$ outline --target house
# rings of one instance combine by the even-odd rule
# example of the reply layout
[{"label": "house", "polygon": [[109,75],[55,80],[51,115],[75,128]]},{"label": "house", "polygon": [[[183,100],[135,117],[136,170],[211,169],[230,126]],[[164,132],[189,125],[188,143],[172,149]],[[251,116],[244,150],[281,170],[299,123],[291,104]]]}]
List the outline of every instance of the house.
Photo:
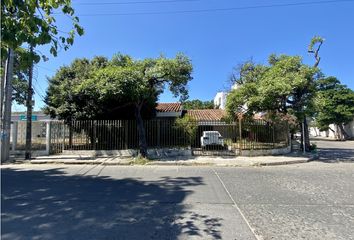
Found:
[{"label": "house", "polygon": [[204,131],[218,131],[221,135],[221,136],[225,138],[236,139],[237,131],[232,131],[228,125],[223,120],[227,115],[225,110],[221,109],[204,109],[200,110],[186,110],[185,115],[190,117],[196,120],[198,126],[195,138],[191,143],[192,147],[200,148],[201,146],[200,138],[203,134]]},{"label": "house", "polygon": [[213,123],[223,121],[221,120],[227,116],[226,111],[222,109],[201,109],[199,110],[189,110],[185,111],[185,115],[190,117],[194,119],[198,122],[199,125],[211,124]]},{"label": "house", "polygon": [[165,118],[176,118],[181,117],[183,112],[183,108],[181,103],[158,103],[155,109],[156,109],[156,118],[160,118],[158,119]]}]

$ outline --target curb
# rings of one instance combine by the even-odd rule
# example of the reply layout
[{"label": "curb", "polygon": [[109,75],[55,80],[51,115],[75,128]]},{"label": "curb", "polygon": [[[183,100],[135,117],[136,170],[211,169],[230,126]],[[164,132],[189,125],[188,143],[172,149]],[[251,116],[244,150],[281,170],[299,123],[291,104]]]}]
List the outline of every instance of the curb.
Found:
[{"label": "curb", "polygon": [[[109,166],[120,165],[122,166],[133,165],[129,162],[115,162],[97,161],[78,160],[68,161],[60,161],[42,160],[30,160],[30,161],[26,163],[35,164],[55,164],[74,165],[102,165]],[[25,163],[27,162],[22,162]]]},{"label": "curb", "polygon": [[308,160],[302,160],[288,161],[276,162],[264,163],[260,163],[254,165],[265,166],[272,166],[287,165],[294,164],[307,163],[311,161],[312,160],[306,159]]},{"label": "curb", "polygon": [[316,154],[309,155],[308,159],[304,160],[300,160],[286,161],[277,162],[267,163],[259,163],[260,166],[275,166],[284,165],[297,164],[306,163],[319,159],[319,156],[317,152]]},{"label": "curb", "polygon": [[51,160],[34,160],[24,161],[18,164],[24,163],[23,164],[29,163],[32,164],[55,164],[78,165],[84,165],[82,164],[91,165],[118,166],[179,166],[205,166],[228,167],[251,167],[272,166],[276,166],[285,165],[307,163],[319,159],[318,154],[311,154],[307,159],[293,160],[273,162],[249,162],[235,161],[235,163],[230,162],[228,163],[218,163],[217,161],[213,162],[196,162],[198,161],[186,162],[160,161],[152,160],[145,164],[134,164],[134,162],[124,161],[126,162],[119,161],[95,160],[74,159],[70,160],[57,160],[59,159]]},{"label": "curb", "polygon": [[86,158],[76,158],[62,160],[60,159],[35,159],[27,161],[15,161],[14,164],[56,164],[79,165],[85,164],[88,165],[119,166],[204,166],[227,167],[251,167],[274,166],[279,166],[283,165],[296,164],[307,163],[319,159],[318,153],[314,153],[306,156],[302,156],[302,159],[286,160],[274,162],[261,161],[257,162],[256,161],[252,162],[245,160],[240,159],[233,162],[218,162],[217,160],[208,162],[188,161],[171,160],[167,161],[159,160],[152,160],[144,164],[134,163],[134,161],[125,160],[117,159],[94,159],[90,160]]},{"label": "curb", "polygon": [[317,153],[313,154],[311,157],[310,155],[309,161],[319,160],[317,159],[319,159],[319,155],[320,154]]}]

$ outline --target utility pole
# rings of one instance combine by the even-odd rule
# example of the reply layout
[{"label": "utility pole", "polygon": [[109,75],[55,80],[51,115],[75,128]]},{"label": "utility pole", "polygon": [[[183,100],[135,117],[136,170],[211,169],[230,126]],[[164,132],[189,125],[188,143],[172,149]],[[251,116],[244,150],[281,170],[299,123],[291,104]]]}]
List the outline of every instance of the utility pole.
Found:
[{"label": "utility pole", "polygon": [[[2,129],[3,119],[3,106],[4,92],[5,78],[6,76],[4,72],[1,76],[0,93],[0,117],[1,121],[0,119],[1,124],[0,129]],[[3,63],[4,62],[1,62],[1,66]],[[4,68],[5,69],[6,65]]]},{"label": "utility pole", "polygon": [[5,68],[4,87],[3,96],[1,96],[2,100],[1,104],[3,104],[2,110],[1,129],[1,148],[0,146],[1,152],[0,154],[1,158],[1,162],[5,162],[5,161],[9,160],[10,141],[11,119],[12,92],[13,67],[14,63],[14,53],[12,48],[8,48],[8,54]]},{"label": "utility pole", "polygon": [[33,91],[32,87],[33,71],[33,62],[32,58],[33,52],[33,46],[31,46],[30,49],[30,60],[31,62],[29,68],[29,73],[28,84],[27,95],[26,104],[27,108],[26,127],[26,138],[25,155],[25,159],[31,159],[31,151],[32,127],[32,97]]}]

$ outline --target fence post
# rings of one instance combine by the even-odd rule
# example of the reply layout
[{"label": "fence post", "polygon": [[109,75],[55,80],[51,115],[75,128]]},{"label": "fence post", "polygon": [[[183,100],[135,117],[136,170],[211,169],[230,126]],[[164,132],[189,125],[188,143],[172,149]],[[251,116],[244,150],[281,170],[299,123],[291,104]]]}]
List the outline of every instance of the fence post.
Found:
[{"label": "fence post", "polygon": [[160,147],[160,119],[157,119],[156,124],[157,122],[157,146]]},{"label": "fence post", "polygon": [[16,150],[17,141],[18,129],[18,122],[16,121],[14,121],[12,125],[12,151],[15,152]]},{"label": "fence post", "polygon": [[93,122],[93,150],[96,150],[96,133],[97,135],[96,130],[96,124],[97,126],[96,121],[95,119]]},{"label": "fence post", "polygon": [[239,118],[239,155],[243,154],[242,153],[242,120],[240,116]]},{"label": "fence post", "polygon": [[72,130],[73,126],[73,122],[74,121],[70,120],[68,125],[69,129],[69,146],[70,150],[74,150],[72,149],[73,141],[73,134]]},{"label": "fence post", "polygon": [[49,155],[50,155],[50,151],[51,137],[51,123],[52,122],[48,121],[46,123],[46,154]]},{"label": "fence post", "polygon": [[[124,120],[123,119],[123,124],[120,125],[124,126],[124,130],[125,136],[124,141],[125,139],[124,143],[125,141],[125,149],[128,149],[128,143],[129,135],[130,125],[130,121],[128,120]],[[122,120],[120,121],[121,123],[122,121]]]},{"label": "fence post", "polygon": [[[287,129],[286,131],[287,137],[287,144],[288,148],[290,145],[292,149],[292,147],[291,138],[290,130],[289,125],[288,121],[287,123],[286,121],[286,125]],[[291,152],[292,150],[291,148]]]},{"label": "fence post", "polygon": [[273,150],[275,147],[275,125],[273,121],[272,124],[272,132],[273,146]]},{"label": "fence post", "polygon": [[65,150],[65,122],[64,121],[60,122],[62,123],[62,139],[63,137],[62,151],[63,153]]}]

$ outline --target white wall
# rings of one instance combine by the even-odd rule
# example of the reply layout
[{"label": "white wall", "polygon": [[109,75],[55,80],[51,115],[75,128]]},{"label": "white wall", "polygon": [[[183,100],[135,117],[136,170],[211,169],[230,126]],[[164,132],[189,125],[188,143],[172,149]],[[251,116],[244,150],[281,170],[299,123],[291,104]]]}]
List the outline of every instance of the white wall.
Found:
[{"label": "white wall", "polygon": [[215,97],[214,100],[214,106],[224,110],[226,106],[226,101],[227,93],[225,92],[218,92]]},{"label": "white wall", "polygon": [[354,138],[354,118],[353,121],[346,125],[345,124],[345,128],[344,128],[347,133],[348,133],[351,138]]},{"label": "white wall", "polygon": [[[311,127],[310,130],[310,136],[317,136],[324,137],[335,138],[339,131],[338,126],[331,124],[329,127],[335,131],[336,132],[334,132],[330,130],[328,131],[323,131],[321,132],[317,129],[319,128]],[[354,138],[354,118],[353,121],[352,121],[344,127],[345,130],[351,138]]]}]

